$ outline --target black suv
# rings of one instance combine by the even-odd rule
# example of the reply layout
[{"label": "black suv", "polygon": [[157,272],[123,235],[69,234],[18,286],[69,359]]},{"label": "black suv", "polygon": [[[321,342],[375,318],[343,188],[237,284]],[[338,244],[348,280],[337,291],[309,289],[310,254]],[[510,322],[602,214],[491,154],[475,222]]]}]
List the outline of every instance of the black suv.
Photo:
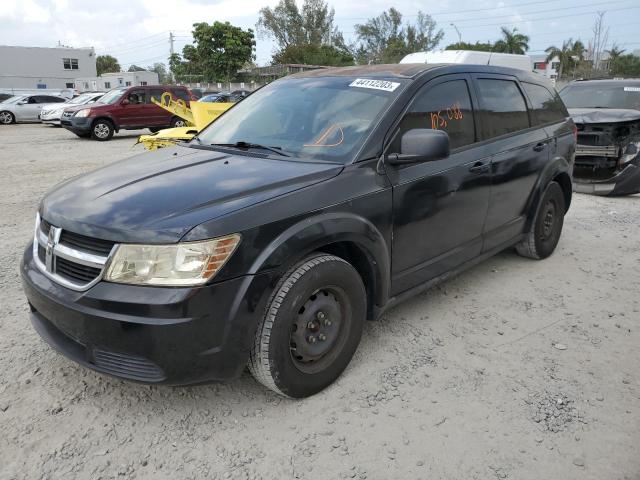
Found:
[{"label": "black suv", "polygon": [[36,217],[34,242],[25,250],[21,273],[34,327],[47,342],[70,358],[100,372],[149,383],[188,384],[238,377],[247,364],[259,382],[279,393],[296,398],[314,394],[332,383],[347,366],[359,343],[365,319],[375,319],[399,301],[512,245],[524,256],[539,259],[549,256],[556,246],[571,199],[575,129],[560,98],[541,77],[523,71],[489,66],[400,64],[315,70],[276,80],[228,110],[189,143],[140,155],[66,182],[44,197]]}]

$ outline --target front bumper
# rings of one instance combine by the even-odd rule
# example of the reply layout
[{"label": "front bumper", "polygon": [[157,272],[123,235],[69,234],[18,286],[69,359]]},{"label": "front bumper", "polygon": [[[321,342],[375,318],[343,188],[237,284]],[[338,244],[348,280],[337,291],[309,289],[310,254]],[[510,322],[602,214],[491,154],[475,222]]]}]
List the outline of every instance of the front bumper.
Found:
[{"label": "front bumper", "polygon": [[74,116],[70,117],[65,117],[63,116],[60,122],[61,126],[75,133],[81,133],[79,134],[88,133],[91,131],[91,123],[93,119],[90,117],[81,117],[79,118]]},{"label": "front bumper", "polygon": [[634,194],[640,192],[640,167],[633,164],[629,164],[621,171],[615,175],[609,178],[601,180],[590,180],[574,176],[573,181],[574,191],[581,193],[585,193],[606,196],[618,196]]},{"label": "front bumper", "polygon": [[137,286],[100,282],[83,293],[64,288],[43,275],[33,262],[32,249],[30,245],[26,250],[21,265],[21,278],[31,311],[31,322],[44,340],[67,357],[91,369],[114,376],[145,383],[178,385],[193,384],[234,378],[240,375],[246,363],[259,316],[263,314],[272,279],[269,273],[241,277],[195,288],[170,288]]}]

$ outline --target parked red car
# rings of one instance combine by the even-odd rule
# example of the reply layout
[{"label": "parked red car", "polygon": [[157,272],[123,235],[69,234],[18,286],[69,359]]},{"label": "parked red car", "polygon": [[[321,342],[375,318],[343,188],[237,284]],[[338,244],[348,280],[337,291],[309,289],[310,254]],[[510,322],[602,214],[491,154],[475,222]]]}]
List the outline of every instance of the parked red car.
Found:
[{"label": "parked red car", "polygon": [[111,139],[114,134],[122,129],[126,130],[148,128],[153,132],[165,128],[187,126],[185,121],[151,102],[152,97],[159,101],[164,92],[171,92],[173,99],[183,99],[189,106],[189,101],[195,99],[187,87],[154,85],[150,86],[126,87],[114,89],[108,92],[96,102],[88,106],[81,106],[65,109],[61,118],[61,125],[81,137],[90,137],[96,140],[103,141]]}]

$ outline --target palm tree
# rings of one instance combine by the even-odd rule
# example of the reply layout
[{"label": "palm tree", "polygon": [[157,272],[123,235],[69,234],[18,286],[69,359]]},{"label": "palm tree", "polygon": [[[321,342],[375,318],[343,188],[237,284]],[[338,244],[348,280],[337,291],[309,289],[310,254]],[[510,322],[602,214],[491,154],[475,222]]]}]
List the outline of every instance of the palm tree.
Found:
[{"label": "palm tree", "polygon": [[523,34],[517,33],[517,27],[510,31],[505,27],[501,27],[501,30],[503,38],[495,42],[494,47],[494,51],[503,53],[524,54],[529,48],[528,41],[529,43],[529,37]]},{"label": "palm tree", "polygon": [[581,41],[577,40],[575,43],[571,38],[563,42],[562,47],[552,46],[548,47],[545,51],[548,55],[546,61],[550,63],[556,56],[559,60],[559,64],[558,77],[561,78],[565,67],[569,68],[576,60],[579,61],[583,58],[585,49]]},{"label": "palm tree", "polygon": [[612,69],[617,61],[622,55],[626,50],[621,48],[616,44],[614,43],[610,49],[605,51],[609,54],[609,68]]}]

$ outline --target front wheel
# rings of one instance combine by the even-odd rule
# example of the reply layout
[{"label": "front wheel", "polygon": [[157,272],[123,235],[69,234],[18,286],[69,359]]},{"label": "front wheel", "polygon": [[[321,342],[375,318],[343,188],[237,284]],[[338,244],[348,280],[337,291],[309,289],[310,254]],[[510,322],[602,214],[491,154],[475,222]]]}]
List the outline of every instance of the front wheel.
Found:
[{"label": "front wheel", "polygon": [[178,128],[185,127],[187,126],[187,122],[183,119],[179,117],[174,117],[171,119],[170,126],[172,128]]},{"label": "front wheel", "polygon": [[114,131],[113,125],[110,121],[106,120],[96,120],[92,126],[91,135],[92,138],[99,141],[105,141],[109,140],[113,137]]},{"label": "front wheel", "polygon": [[544,259],[551,255],[555,249],[559,240],[562,230],[564,217],[566,210],[564,196],[561,186],[556,182],[552,180],[547,187],[537,208],[532,227],[524,239],[516,245],[516,249],[519,254],[525,257],[536,259]]},{"label": "front wheel", "polygon": [[306,258],[285,273],[273,292],[265,315],[258,326],[254,344],[250,354],[249,368],[254,377],[262,384],[279,394],[295,398],[307,397],[320,391],[335,381],[349,363],[360,341],[366,314],[366,292],[360,275],[348,262],[336,256],[319,253]]},{"label": "front wheel", "polygon": [[7,111],[1,111],[0,114],[0,124],[4,124],[6,125],[11,124],[15,122],[15,117],[11,112]]}]

